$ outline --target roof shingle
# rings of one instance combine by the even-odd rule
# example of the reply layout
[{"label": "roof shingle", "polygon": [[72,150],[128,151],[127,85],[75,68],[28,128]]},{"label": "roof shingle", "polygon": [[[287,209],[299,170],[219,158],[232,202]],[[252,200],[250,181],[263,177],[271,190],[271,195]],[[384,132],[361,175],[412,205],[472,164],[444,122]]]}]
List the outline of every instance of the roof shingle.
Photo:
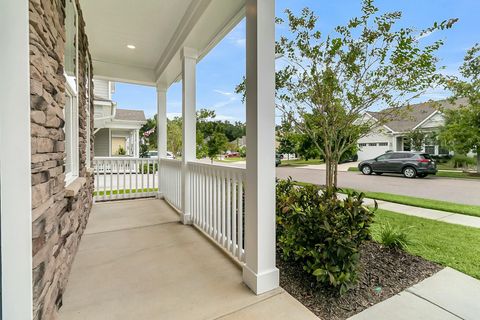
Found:
[{"label": "roof shingle", "polygon": [[116,120],[120,120],[139,121],[146,121],[144,111],[140,110],[136,110],[120,109],[116,108],[115,118]]},{"label": "roof shingle", "polygon": [[[405,132],[410,131],[436,111],[440,109],[454,109],[466,104],[467,100],[462,98],[457,100],[453,104],[449,100],[431,101],[412,105],[405,107],[403,111],[400,111],[401,114],[384,125],[396,132]],[[382,113],[382,111],[377,112],[369,112],[367,113],[377,119]]]}]

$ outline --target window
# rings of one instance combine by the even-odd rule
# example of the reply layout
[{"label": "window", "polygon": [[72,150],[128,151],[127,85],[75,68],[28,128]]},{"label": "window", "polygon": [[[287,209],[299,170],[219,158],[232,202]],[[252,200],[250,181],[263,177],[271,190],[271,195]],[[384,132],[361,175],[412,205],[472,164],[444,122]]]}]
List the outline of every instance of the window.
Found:
[{"label": "window", "polygon": [[387,160],[393,157],[391,156],[394,154],[388,153],[383,155],[382,155],[377,158],[376,160],[378,161],[382,161]]},{"label": "window", "polygon": [[358,143],[359,148],[360,147],[364,147],[368,145],[365,143]]},{"label": "window", "polygon": [[433,145],[426,145],[425,148],[425,153],[431,154],[435,154],[435,146]]},{"label": "window", "polygon": [[73,181],[78,175],[79,170],[78,125],[78,86],[77,82],[78,76],[78,29],[78,14],[73,0],[66,0],[65,13],[65,27],[66,33],[64,58],[65,64],[64,69],[66,81],[65,92],[66,97],[65,102],[64,113],[65,125],[64,123],[65,139],[65,151],[66,155],[65,162],[65,177],[67,184]]},{"label": "window", "polygon": [[388,146],[389,145],[388,142],[382,142],[378,143],[378,146]]},{"label": "window", "polygon": [[368,146],[377,146],[377,143],[368,143]]},{"label": "window", "polygon": [[409,153],[393,153],[391,159],[405,159],[412,158],[413,156],[413,154]]}]

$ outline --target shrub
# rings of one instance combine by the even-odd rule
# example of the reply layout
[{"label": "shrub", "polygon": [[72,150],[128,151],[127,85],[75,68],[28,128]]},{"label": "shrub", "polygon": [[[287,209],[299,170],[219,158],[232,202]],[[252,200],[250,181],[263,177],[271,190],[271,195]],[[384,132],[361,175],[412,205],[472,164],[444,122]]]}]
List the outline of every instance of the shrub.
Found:
[{"label": "shrub", "polygon": [[158,171],[158,164],[156,163],[150,163],[148,164],[144,163],[143,166],[139,166],[138,169],[138,173],[141,174],[143,169],[143,174],[152,173],[154,173]]},{"label": "shrub", "polygon": [[468,168],[469,165],[473,166],[476,165],[476,159],[472,157],[469,157],[465,155],[454,155],[451,160],[454,168]]},{"label": "shrub", "polygon": [[374,211],[364,206],[363,202],[364,194],[353,192],[344,200],[339,199],[334,189],[322,191],[318,186],[311,185],[303,186],[297,186],[290,179],[277,181],[277,243],[282,259],[299,261],[303,266],[304,270],[315,277],[318,283],[337,288],[342,295],[357,279],[357,266],[359,259],[359,247],[363,241],[370,239],[369,227],[373,221]]},{"label": "shrub", "polygon": [[384,223],[377,228],[373,234],[373,236],[377,242],[387,247],[395,249],[405,249],[410,243],[411,245],[410,235],[408,232],[408,228],[404,228],[393,226],[388,223]]}]

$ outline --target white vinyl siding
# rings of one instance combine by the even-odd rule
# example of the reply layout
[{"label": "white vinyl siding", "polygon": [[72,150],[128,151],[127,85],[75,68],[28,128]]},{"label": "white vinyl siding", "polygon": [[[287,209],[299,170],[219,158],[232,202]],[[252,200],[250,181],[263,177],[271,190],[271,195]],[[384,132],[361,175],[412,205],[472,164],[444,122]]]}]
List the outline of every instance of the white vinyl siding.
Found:
[{"label": "white vinyl siding", "polygon": [[95,79],[94,82],[94,93],[95,97],[98,97],[104,99],[110,100],[111,98],[109,81],[105,80],[99,80]]},{"label": "white vinyl siding", "polygon": [[108,128],[104,128],[95,133],[94,142],[94,156],[97,157],[108,157],[109,155],[109,130]]}]

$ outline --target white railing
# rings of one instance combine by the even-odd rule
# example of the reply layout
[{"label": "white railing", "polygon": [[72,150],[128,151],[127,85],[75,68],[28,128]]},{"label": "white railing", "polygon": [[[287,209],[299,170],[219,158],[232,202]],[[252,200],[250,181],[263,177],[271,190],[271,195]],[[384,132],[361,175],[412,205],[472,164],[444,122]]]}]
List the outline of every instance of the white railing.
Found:
[{"label": "white railing", "polygon": [[104,201],[122,199],[148,197],[156,196],[158,189],[158,161],[155,159],[123,157],[95,157],[93,161],[93,166],[95,177],[95,191],[94,195],[95,201]]},{"label": "white railing", "polygon": [[182,196],[181,186],[182,178],[182,162],[178,160],[162,158],[160,161],[160,189],[165,200],[178,210],[181,210]]},{"label": "white railing", "polygon": [[188,162],[190,190],[190,209],[194,225],[201,229],[226,250],[235,258],[244,262],[244,201],[245,169],[241,168],[205,164],[194,162]]}]

